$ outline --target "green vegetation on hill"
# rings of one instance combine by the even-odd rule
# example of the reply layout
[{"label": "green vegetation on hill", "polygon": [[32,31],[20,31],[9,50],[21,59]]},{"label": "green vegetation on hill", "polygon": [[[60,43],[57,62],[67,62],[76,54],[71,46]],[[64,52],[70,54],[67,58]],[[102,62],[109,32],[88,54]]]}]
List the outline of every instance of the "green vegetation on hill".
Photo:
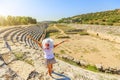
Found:
[{"label": "green vegetation on hill", "polygon": [[120,26],[120,9],[115,9],[117,10],[112,10],[100,12],[93,13],[83,14],[71,17],[67,18],[63,18],[58,21],[60,23],[76,23],[85,24],[89,24],[104,25],[111,25]]},{"label": "green vegetation on hill", "polygon": [[6,26],[19,25],[23,25],[32,24],[36,24],[37,23],[36,19],[32,18],[32,17],[18,16],[10,16],[10,15],[6,17],[2,16],[0,16],[0,26]]}]

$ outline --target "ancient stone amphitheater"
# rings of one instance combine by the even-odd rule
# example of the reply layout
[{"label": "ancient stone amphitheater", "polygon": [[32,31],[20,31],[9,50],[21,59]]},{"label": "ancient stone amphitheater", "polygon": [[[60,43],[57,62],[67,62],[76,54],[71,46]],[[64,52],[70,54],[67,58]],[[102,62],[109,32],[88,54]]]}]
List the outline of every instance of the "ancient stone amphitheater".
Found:
[{"label": "ancient stone amphitheater", "polygon": [[109,26],[95,25],[88,25],[74,24],[69,24],[69,26],[72,26],[77,28],[78,29],[83,29],[87,30],[88,33],[92,35],[97,36],[102,39],[108,40],[113,42],[120,43],[120,26]]},{"label": "ancient stone amphitheater", "polygon": [[[57,59],[57,62],[54,67],[53,78],[52,78],[48,76],[50,75],[46,74],[47,70],[44,64],[43,52],[42,51],[37,44],[32,41],[32,40],[26,37],[29,35],[30,35],[35,39],[39,41],[41,41],[44,37],[41,36],[44,34],[46,34],[46,30],[47,26],[42,24],[38,25],[22,26],[10,27],[0,28],[0,80],[120,80],[120,76],[116,75],[107,74],[92,72],[69,64]],[[5,44],[6,41],[7,43],[7,48],[4,46]],[[8,47],[9,44],[10,47]],[[10,51],[11,50],[13,51]]]}]

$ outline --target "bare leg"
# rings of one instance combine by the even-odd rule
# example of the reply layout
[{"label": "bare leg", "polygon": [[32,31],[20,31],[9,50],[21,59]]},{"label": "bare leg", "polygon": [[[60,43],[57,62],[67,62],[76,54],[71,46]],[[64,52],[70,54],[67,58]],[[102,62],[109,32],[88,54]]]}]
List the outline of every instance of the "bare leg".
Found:
[{"label": "bare leg", "polygon": [[52,73],[53,71],[54,73],[53,68],[53,64],[51,64]]},{"label": "bare leg", "polygon": [[51,76],[52,71],[52,69],[51,65],[53,64],[49,64],[47,65],[48,67],[48,72],[51,77],[52,75]]},{"label": "bare leg", "polygon": [[51,64],[51,68],[53,69],[53,64]]}]

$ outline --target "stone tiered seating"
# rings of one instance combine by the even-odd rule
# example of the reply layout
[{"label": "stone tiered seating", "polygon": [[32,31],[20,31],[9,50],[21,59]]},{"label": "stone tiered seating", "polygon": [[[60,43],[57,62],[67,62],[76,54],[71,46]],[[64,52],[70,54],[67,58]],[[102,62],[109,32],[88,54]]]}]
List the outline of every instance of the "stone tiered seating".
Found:
[{"label": "stone tiered seating", "polygon": [[[38,40],[38,36],[39,38],[41,36],[43,32],[41,28],[37,27],[38,28],[33,28],[33,33],[32,31],[31,35],[35,40]],[[37,44],[32,41],[33,44],[36,50],[37,49],[39,48]],[[40,30],[42,31],[39,31]],[[35,31],[35,32],[34,33],[34,31]]]},{"label": "stone tiered seating", "polygon": [[[33,46],[33,44],[37,44],[32,42],[31,39],[28,39],[26,38],[27,35],[30,35],[33,36],[33,35],[38,35],[35,32],[37,32],[38,29],[34,30],[32,28],[26,29],[24,32],[21,32],[21,35],[19,37],[21,37],[21,39],[19,40],[24,41],[28,45],[29,44],[30,46]],[[34,31],[34,34],[31,34]],[[36,27],[35,27],[36,28]],[[31,30],[30,30],[31,29]],[[40,35],[41,35],[41,34]]]},{"label": "stone tiered seating", "polygon": [[29,41],[32,39],[25,38],[29,35],[31,35],[31,31],[32,32],[34,31],[30,28],[25,31],[27,32],[23,32],[25,33],[21,35],[21,41],[25,42],[27,45],[29,43],[31,47],[32,45],[33,49],[34,47],[32,43],[32,41]]},{"label": "stone tiered seating", "polygon": [[15,28],[11,30],[10,30],[5,33],[3,37],[5,41],[6,40],[10,40],[11,35],[14,31],[19,30],[21,29],[19,28]]},{"label": "stone tiered seating", "polygon": [[9,29],[14,29],[14,27],[10,28],[2,29],[0,31],[0,34],[5,32],[6,31],[11,30]]},{"label": "stone tiered seating", "polygon": [[14,30],[14,28],[9,28],[1,30],[0,31],[0,37],[4,38],[3,37],[4,35],[8,33],[6,32],[12,31],[10,30]]},{"label": "stone tiered seating", "polygon": [[27,26],[23,27],[15,27],[3,29],[0,30],[0,38],[1,36],[4,40],[8,40],[12,42],[13,43],[22,43],[26,46],[28,46],[35,49],[39,49],[39,47],[34,41],[29,38],[27,38],[28,35],[32,36],[34,39],[39,41],[41,37],[44,32],[45,28],[44,29],[44,25],[41,25],[37,26],[31,26],[27,27],[29,26],[25,27]]},{"label": "stone tiered seating", "polygon": [[19,29],[15,31],[11,34],[10,40],[14,43],[18,41],[15,41],[18,33],[25,30],[22,29]]}]

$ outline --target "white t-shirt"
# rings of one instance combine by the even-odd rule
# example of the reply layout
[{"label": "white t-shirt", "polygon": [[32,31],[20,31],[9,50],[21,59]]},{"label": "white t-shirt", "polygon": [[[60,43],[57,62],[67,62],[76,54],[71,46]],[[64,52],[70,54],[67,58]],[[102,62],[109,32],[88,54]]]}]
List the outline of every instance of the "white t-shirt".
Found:
[{"label": "white t-shirt", "polygon": [[[53,41],[51,38],[47,38],[42,41],[42,46],[44,54],[44,58],[49,59],[50,59],[54,58],[53,49],[54,48]],[[49,49],[46,49],[45,44],[48,43],[49,43]]]},{"label": "white t-shirt", "polygon": [[49,59],[50,59],[54,58],[53,49],[54,48],[50,48],[48,49],[43,49],[44,54],[44,58]]}]

